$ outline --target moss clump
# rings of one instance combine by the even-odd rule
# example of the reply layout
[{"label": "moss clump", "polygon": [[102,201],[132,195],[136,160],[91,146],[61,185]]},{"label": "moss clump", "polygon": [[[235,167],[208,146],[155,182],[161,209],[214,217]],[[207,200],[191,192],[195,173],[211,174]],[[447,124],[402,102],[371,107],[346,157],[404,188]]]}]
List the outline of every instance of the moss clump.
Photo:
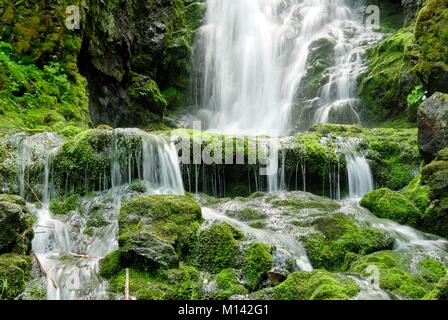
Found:
[{"label": "moss clump", "polygon": [[109,151],[111,135],[104,131],[98,130],[87,130],[77,135],[72,139],[65,142],[56,156],[54,163],[55,186],[61,194],[65,194],[69,189],[79,194],[84,194],[90,191],[100,190],[104,188],[103,180],[106,174],[110,172],[110,158]]},{"label": "moss clump", "polygon": [[[160,270],[154,273],[145,272],[140,270],[130,269],[129,286],[130,294],[138,300],[191,300],[199,298],[199,273],[195,268],[181,264],[178,269]],[[123,270],[110,279],[109,284],[109,289],[113,292],[120,293],[124,293],[125,275],[125,270]]]},{"label": "moss clump", "polygon": [[217,300],[227,299],[235,295],[243,295],[248,293],[247,289],[242,285],[240,283],[238,277],[237,271],[233,269],[223,269],[220,273],[216,275],[216,280],[218,287],[218,291],[213,294],[213,298]]},{"label": "moss clump", "polygon": [[322,198],[318,200],[303,200],[297,199],[275,200],[271,203],[275,207],[291,207],[297,209],[318,209],[323,210],[329,212],[334,211],[340,208],[340,205],[335,202],[330,200],[326,198]]},{"label": "moss clump", "polygon": [[[409,263],[407,259],[400,257],[397,253],[385,251],[372,254],[361,258],[352,264],[350,271],[360,273],[365,276],[371,276],[368,270],[373,266],[376,266],[380,272],[380,287],[388,292],[401,297],[415,299],[421,299],[430,291],[431,286],[422,276],[413,274],[408,271]],[[428,263],[423,263],[424,267]],[[436,273],[432,272],[430,273],[433,275]]]},{"label": "moss clump", "polygon": [[407,187],[403,190],[403,194],[419,209],[421,214],[424,215],[429,208],[431,202],[431,198],[430,189],[428,186],[423,186],[421,183],[421,175],[414,178]]},{"label": "moss clump", "polygon": [[273,263],[273,259],[271,253],[272,248],[265,244],[259,243],[252,243],[244,252],[243,256],[244,262],[243,261],[244,267],[243,266],[244,273],[248,281],[248,287],[252,290],[256,290],[267,273],[271,268]]},{"label": "moss clump", "polygon": [[407,198],[403,194],[387,189],[383,188],[371,192],[364,196],[360,204],[373,212],[372,213],[379,217],[393,220],[403,224],[408,224],[416,226],[420,220],[420,213],[417,207]]},{"label": "moss clump", "polygon": [[263,213],[255,209],[249,208],[245,208],[239,211],[228,211],[227,210],[226,215],[237,218],[240,220],[244,221],[248,221],[261,220],[266,218],[267,216]]},{"label": "moss clump", "polygon": [[50,204],[49,208],[52,213],[58,215],[64,215],[72,211],[76,210],[79,200],[79,195],[77,194],[72,194],[72,195],[65,197],[57,197],[53,198]]},{"label": "moss clump", "polygon": [[359,291],[359,289],[355,282],[349,278],[338,274],[332,274],[324,270],[317,270],[310,272],[299,272],[291,274],[283,283],[274,288],[273,298],[277,300],[347,300],[356,295]]},{"label": "moss clump", "polygon": [[121,263],[120,255],[121,256],[119,249],[107,255],[100,261],[99,268],[99,275],[104,278],[108,279],[112,278],[115,274],[119,273],[122,268]]},{"label": "moss clump", "polygon": [[448,4],[445,0],[427,0],[417,17],[415,28],[415,33],[416,41],[419,46],[419,57],[418,62],[415,68],[417,72],[421,75],[430,91],[448,92],[448,88],[446,84],[448,76]]},{"label": "moss clump", "polygon": [[241,232],[227,223],[220,223],[218,224],[214,224],[200,231],[194,244],[193,256],[197,266],[202,269],[216,273],[218,273],[225,269],[232,267],[236,262],[239,250],[238,245],[243,236]]},{"label": "moss clump", "polygon": [[119,222],[120,233],[118,241],[125,260],[128,264],[150,269],[161,265],[165,267],[177,267],[179,259],[188,255],[190,243],[194,236],[201,220],[201,208],[194,199],[185,196],[163,195],[161,196],[136,196],[127,203],[123,205],[120,211]]},{"label": "moss clump", "polygon": [[448,275],[447,275],[441,279],[440,280],[436,285],[435,288],[422,298],[425,300],[448,300]]},{"label": "moss clump", "polygon": [[31,265],[32,265],[30,256],[25,256],[13,254],[5,254],[0,256],[0,300],[11,300],[15,298],[24,291],[26,284],[30,280]]},{"label": "moss clump", "polygon": [[413,71],[413,66],[411,61],[416,54],[414,49],[415,39],[412,27],[407,27],[387,36],[379,43],[367,51],[369,71],[360,78],[358,89],[358,93],[362,101],[363,109],[361,110],[363,119],[370,123],[380,123],[387,119],[395,117],[401,117],[406,114],[407,104],[407,98],[414,88],[420,84],[419,80]]},{"label": "moss clump", "polygon": [[417,268],[420,272],[420,274],[427,282],[432,283],[436,283],[442,278],[446,275],[448,270],[446,265],[443,263],[437,260],[430,258],[426,258],[422,260],[421,260],[417,267]]},{"label": "moss clump", "polygon": [[360,227],[355,224],[349,217],[342,214],[336,214],[331,216],[317,219],[313,224],[319,232],[300,239],[304,242],[306,251],[309,258],[315,268],[322,268],[332,271],[345,271],[350,265],[355,260],[359,257],[374,252],[392,248],[393,240],[384,233],[374,228]]}]

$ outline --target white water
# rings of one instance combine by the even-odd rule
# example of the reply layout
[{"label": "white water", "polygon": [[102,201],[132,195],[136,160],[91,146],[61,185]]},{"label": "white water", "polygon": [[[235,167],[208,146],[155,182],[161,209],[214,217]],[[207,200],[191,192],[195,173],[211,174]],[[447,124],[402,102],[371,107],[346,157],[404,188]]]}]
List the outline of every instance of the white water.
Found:
[{"label": "white water", "polygon": [[368,161],[363,153],[359,149],[360,140],[355,138],[348,139],[338,139],[337,144],[340,153],[344,154],[346,161],[349,190],[349,198],[354,199],[360,199],[366,194],[374,189],[373,175]]},{"label": "white water", "polygon": [[[122,192],[126,192],[124,184],[132,179],[133,166],[137,160],[136,166],[146,185],[150,194],[183,194],[184,190],[177,155],[173,146],[162,138],[146,134],[138,130],[118,130],[113,133],[117,135],[111,153],[111,173],[112,189],[98,194],[92,198],[83,198],[77,210],[69,213],[63,217],[56,217],[49,211],[49,205],[52,186],[52,177],[51,173],[55,149],[47,150],[45,159],[43,201],[41,208],[30,205],[30,209],[36,214],[38,220],[34,227],[35,236],[32,242],[33,251],[40,269],[45,274],[47,281],[47,300],[107,299],[106,284],[98,275],[98,267],[100,259],[118,248],[117,236],[118,232],[118,216]],[[142,139],[142,148],[140,156],[127,152],[128,150],[117,147],[124,141],[129,143],[131,137],[138,137]],[[106,222],[105,226],[94,227],[91,235],[87,233],[89,215],[94,214],[100,207],[102,211],[101,217]]]},{"label": "white water", "polygon": [[215,220],[227,222],[243,231],[245,235],[253,237],[257,241],[259,241],[275,247],[279,250],[282,250],[287,256],[291,256],[295,259],[297,271],[312,271],[313,268],[301,243],[297,239],[295,235],[289,235],[278,232],[270,231],[271,230],[257,229],[253,228],[244,223],[229,217],[217,211],[210,208],[202,208],[202,212],[204,219],[211,221]]},{"label": "white water", "polygon": [[[202,109],[201,115],[208,129],[230,132],[281,134],[286,133],[291,129],[290,118],[291,109],[301,81],[306,73],[310,43],[321,38],[330,38],[335,40],[335,65],[328,71],[330,75],[322,97],[323,104],[318,114],[328,114],[331,104],[352,97],[354,82],[362,66],[361,54],[365,48],[360,45],[373,35],[361,24],[362,16],[357,16],[354,10],[348,7],[344,0],[208,0],[205,25],[200,29],[194,52],[195,62],[195,91],[197,103]],[[326,121],[326,117],[317,115],[316,122]]]}]

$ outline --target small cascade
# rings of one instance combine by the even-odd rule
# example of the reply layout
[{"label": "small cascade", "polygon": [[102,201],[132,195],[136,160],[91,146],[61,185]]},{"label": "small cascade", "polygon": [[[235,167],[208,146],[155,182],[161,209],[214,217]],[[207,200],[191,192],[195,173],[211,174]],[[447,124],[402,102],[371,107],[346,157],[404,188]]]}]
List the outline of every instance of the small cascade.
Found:
[{"label": "small cascade", "polygon": [[362,142],[358,139],[353,138],[349,139],[338,139],[337,143],[340,153],[344,155],[346,159],[348,181],[349,187],[349,197],[353,199],[358,199],[374,189],[373,175],[369,164],[366,158],[360,150],[359,152],[359,144]]},{"label": "small cascade", "polygon": [[[279,250],[278,256],[281,256],[285,258],[290,257],[294,257],[296,271],[312,271],[313,268],[301,243],[296,238],[294,235],[289,235],[278,232],[270,231],[271,230],[257,229],[253,228],[244,223],[223,214],[215,210],[208,208],[202,208],[203,217],[207,220],[214,221],[212,220],[224,221],[236,227],[241,230],[246,234],[254,238],[254,240],[262,242],[275,247]],[[277,263],[282,263],[281,259]],[[283,265],[278,267],[284,267]]]},{"label": "small cascade", "polygon": [[[51,198],[55,193],[53,185],[53,163],[59,147],[47,146],[43,153],[43,167],[42,173],[43,181],[42,202],[40,206],[29,205],[31,211],[37,216],[38,220],[34,226],[35,236],[32,242],[33,251],[38,267],[47,279],[47,300],[88,300],[109,298],[106,289],[107,285],[98,275],[100,261],[104,256],[118,248],[118,217],[122,194],[129,193],[127,186],[135,178],[141,179],[145,185],[149,194],[184,194],[183,184],[177,154],[173,144],[169,143],[165,138],[151,135],[139,130],[129,129],[115,130],[110,149],[111,173],[110,178],[112,189],[97,193],[93,196],[85,197],[79,201],[77,209],[58,218],[49,210]],[[27,157],[21,160],[25,169],[19,172],[19,180],[26,184],[23,172],[27,172],[32,165],[30,156],[35,147],[32,142],[37,138],[27,139],[21,153]],[[105,181],[104,186],[110,185]]]}]

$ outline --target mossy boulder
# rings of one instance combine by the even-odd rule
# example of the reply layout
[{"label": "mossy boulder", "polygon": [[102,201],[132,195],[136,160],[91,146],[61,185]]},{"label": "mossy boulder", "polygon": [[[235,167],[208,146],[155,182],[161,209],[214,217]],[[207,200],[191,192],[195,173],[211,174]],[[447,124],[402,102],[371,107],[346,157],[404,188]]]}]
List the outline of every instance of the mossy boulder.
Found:
[{"label": "mossy boulder", "polygon": [[435,288],[426,295],[425,295],[423,299],[426,300],[448,300],[448,275],[445,275],[444,277],[440,279],[440,281],[436,284]]},{"label": "mossy boulder", "polygon": [[388,251],[374,253],[361,258],[352,264],[350,271],[359,273],[365,276],[371,276],[372,265],[379,269],[379,284],[382,289],[398,297],[413,299],[421,299],[430,292],[439,279],[445,275],[441,271],[443,264],[427,257],[419,263],[417,272],[411,272],[409,258],[399,252]]},{"label": "mossy boulder", "polygon": [[367,123],[373,124],[380,123],[392,117],[402,117],[406,115],[407,105],[407,96],[421,83],[413,69],[414,66],[412,62],[417,54],[415,51],[415,40],[412,25],[387,36],[367,52],[367,64],[369,68],[367,72],[361,75],[358,83],[358,94],[361,100],[361,115],[363,120]]},{"label": "mossy boulder", "polygon": [[[148,272],[131,268],[129,271],[129,293],[138,300],[194,300],[200,298],[200,283],[199,272],[193,267],[181,264],[178,269],[160,270],[153,272]],[[124,269],[111,278],[109,282],[109,291],[123,295],[125,288],[124,289],[126,275]]]},{"label": "mossy boulder", "polygon": [[245,250],[243,254],[243,266],[244,273],[248,281],[248,287],[252,290],[257,289],[263,279],[267,277],[267,273],[271,268],[273,264],[273,258],[271,254],[272,248],[266,244],[260,243],[251,243]]},{"label": "mossy boulder", "polygon": [[416,70],[423,79],[427,87],[431,93],[438,91],[448,93],[448,2],[445,0],[426,0],[424,6],[419,13],[416,20],[415,31],[415,37],[419,47],[419,58],[416,66]]},{"label": "mossy boulder", "polygon": [[120,272],[122,268],[121,259],[121,254],[119,250],[117,250],[112,252],[107,255],[102,259],[101,260],[99,264],[99,275],[104,278],[109,279]]},{"label": "mossy boulder", "polygon": [[370,192],[361,199],[361,205],[372,211],[372,213],[381,218],[384,218],[396,221],[402,224],[408,224],[416,227],[420,221],[420,214],[419,210],[407,197],[400,193],[384,188]]},{"label": "mossy boulder", "polygon": [[164,195],[162,196],[136,196],[122,206],[119,218],[119,243],[121,254],[121,258],[125,265],[130,265],[151,270],[160,267],[170,268],[177,267],[179,263],[179,259],[188,255],[190,242],[193,238],[199,226],[201,219],[201,209],[194,199],[184,196]]},{"label": "mossy boulder", "polygon": [[35,220],[34,216],[29,212],[25,205],[25,200],[19,196],[9,195],[0,195],[0,253],[13,252],[20,254],[27,254],[31,249],[31,241],[34,235],[32,225]]},{"label": "mossy boulder", "polygon": [[29,281],[30,277],[32,263],[31,261],[31,257],[27,256],[20,255],[14,254],[5,254],[0,256],[0,300],[11,300],[17,297],[24,291],[27,281]]},{"label": "mossy boulder", "polygon": [[345,276],[337,274],[333,274],[324,270],[317,270],[310,272],[299,272],[291,274],[283,283],[274,288],[273,298],[277,300],[347,300],[355,296],[359,292],[359,288],[353,280]]},{"label": "mossy boulder", "polygon": [[320,268],[332,271],[343,271],[347,270],[352,262],[361,256],[378,251],[391,249],[393,245],[393,240],[383,232],[374,228],[364,227],[359,226],[349,217],[342,214],[335,214],[330,216],[317,219],[313,224],[318,232],[301,238],[304,243],[305,249],[310,260],[314,268]]},{"label": "mossy boulder", "polygon": [[231,268],[237,264],[237,261],[240,250],[239,243],[244,236],[239,230],[227,223],[217,223],[199,230],[198,234],[194,242],[193,257],[197,267],[214,273],[218,273],[227,268]]}]

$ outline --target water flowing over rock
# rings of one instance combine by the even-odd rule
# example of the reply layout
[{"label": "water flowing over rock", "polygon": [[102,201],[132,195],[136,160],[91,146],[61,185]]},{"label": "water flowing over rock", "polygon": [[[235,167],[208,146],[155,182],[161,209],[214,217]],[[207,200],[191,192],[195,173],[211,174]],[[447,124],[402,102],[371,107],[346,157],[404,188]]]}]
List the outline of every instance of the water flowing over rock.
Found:
[{"label": "water flowing over rock", "polygon": [[[205,24],[200,30],[195,49],[196,68],[195,75],[197,83],[194,89],[201,108],[211,111],[205,114],[204,121],[209,129],[236,131],[267,132],[272,134],[288,132],[294,126],[300,127],[300,119],[294,119],[295,123],[291,123],[290,116],[293,109],[301,110],[305,101],[296,101],[296,95],[309,98],[320,97],[320,102],[312,123],[329,121],[326,115],[335,105],[354,97],[355,81],[363,66],[361,57],[366,44],[376,36],[361,24],[362,17],[342,1],[295,1],[251,0],[237,3],[223,0],[209,0]],[[329,51],[327,65],[323,67],[319,65],[322,58],[315,54],[324,50]],[[315,88],[309,88],[309,94],[302,94],[308,84],[301,85],[302,80],[311,81]],[[322,71],[321,79],[314,79],[311,73]]]}]

